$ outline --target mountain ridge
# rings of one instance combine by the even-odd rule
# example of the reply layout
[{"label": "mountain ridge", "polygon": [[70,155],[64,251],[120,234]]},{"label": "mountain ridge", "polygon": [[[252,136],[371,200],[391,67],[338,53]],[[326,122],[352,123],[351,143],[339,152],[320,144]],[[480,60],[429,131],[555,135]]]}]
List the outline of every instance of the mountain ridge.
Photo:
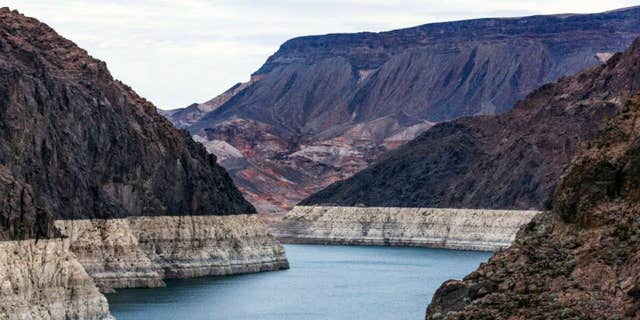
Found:
[{"label": "mountain ridge", "polygon": [[580,148],[580,144],[592,138],[605,124],[607,119],[620,110],[629,97],[640,90],[640,68],[635,61],[637,42],[624,54],[616,54],[605,64],[541,87],[530,94],[509,111],[498,116],[464,117],[452,122],[439,124],[404,146],[383,156],[380,161],[350,178],[334,184],[302,201],[303,205],[325,204],[348,206],[358,205],[377,206],[525,209],[547,209],[562,173]]},{"label": "mountain ridge", "polygon": [[[640,277],[638,247],[640,228],[638,221],[638,197],[640,186],[638,178],[640,135],[640,95],[635,94],[630,97],[618,112],[572,161],[553,197],[551,210],[538,215],[528,224],[521,228],[512,246],[496,254],[487,262],[461,280],[448,280],[437,290],[427,310],[426,319],[479,319],[534,318],[547,319],[572,318],[595,319],[613,318],[636,319],[640,316]],[[631,47],[620,60],[630,62],[637,72],[640,67],[640,38]],[[640,81],[638,77],[627,82],[629,89],[640,89]]]},{"label": "mountain ridge", "polygon": [[48,222],[49,227],[43,228],[41,223],[23,223],[24,230],[15,225],[10,227],[11,233],[18,238],[37,236],[55,236],[52,219],[111,218],[138,215],[238,214],[255,212],[254,208],[244,199],[222,167],[217,165],[215,156],[210,154],[185,131],[174,128],[172,124],[156,112],[156,108],[126,85],[112,77],[104,62],[97,60],[43,23],[3,7],[0,11],[0,134],[0,166],[7,173],[1,183],[23,186],[23,191],[18,202],[22,219]]},{"label": "mountain ridge", "polygon": [[[245,195],[261,212],[286,210],[302,199],[332,183],[347,178],[375,162],[381,154],[407,142],[428,129],[435,123],[469,115],[497,114],[507,110],[532,90],[543,84],[602,63],[614,53],[625,49],[640,32],[640,7],[616,12],[565,16],[540,16],[504,19],[495,18],[433,24],[379,33],[337,34],[301,37],[287,41],[252,76],[247,86],[210,112],[193,114],[193,119],[168,116],[175,123],[187,129],[215,153],[217,146],[225,146],[221,152],[228,154],[229,144],[244,156],[222,162]],[[386,140],[392,137],[403,137],[392,142]]]}]

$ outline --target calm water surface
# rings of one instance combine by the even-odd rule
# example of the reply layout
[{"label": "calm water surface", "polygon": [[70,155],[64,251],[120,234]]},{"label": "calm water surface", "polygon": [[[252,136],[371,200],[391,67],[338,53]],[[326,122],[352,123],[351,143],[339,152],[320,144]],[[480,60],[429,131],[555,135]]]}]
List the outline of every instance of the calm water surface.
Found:
[{"label": "calm water surface", "polygon": [[225,277],[215,277],[167,281],[167,287],[155,289],[127,289],[108,296],[112,313],[119,320],[139,320],[216,319],[287,320],[342,319],[347,320],[370,319],[423,319],[426,306],[433,293],[442,282],[451,278],[461,278],[489,258],[490,253],[417,248],[305,245],[285,245],[291,269],[284,271]]}]

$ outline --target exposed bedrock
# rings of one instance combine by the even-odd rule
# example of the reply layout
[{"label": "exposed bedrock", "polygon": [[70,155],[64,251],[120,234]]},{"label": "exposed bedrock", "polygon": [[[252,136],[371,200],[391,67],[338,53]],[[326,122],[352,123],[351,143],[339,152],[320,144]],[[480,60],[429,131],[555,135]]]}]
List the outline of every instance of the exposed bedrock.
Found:
[{"label": "exposed bedrock", "polygon": [[[213,213],[221,215],[252,213],[256,210],[245,200],[224,169],[216,163],[216,157],[209,154],[184,131],[175,129],[172,124],[156,112],[156,108],[126,85],[112,77],[104,62],[97,60],[46,25],[7,8],[0,8],[0,241],[0,260],[0,319],[95,319],[108,316],[107,301],[100,293],[89,275],[94,275],[101,288],[162,285],[162,267],[145,253],[137,243],[137,234],[132,233],[128,220],[84,220],[60,225],[69,237],[62,241],[53,220],[109,219],[133,216],[206,215]],[[200,239],[184,238],[196,242]]]},{"label": "exposed bedrock", "polygon": [[[624,50],[640,32],[640,7],[610,12],[582,15],[559,15],[498,19],[484,19],[428,24],[411,28],[377,33],[334,34],[300,37],[285,42],[252,77],[248,83],[237,85],[212,101],[165,113],[176,125],[186,128],[207,146],[207,150],[217,155],[219,163],[226,168],[245,197],[262,213],[287,211],[303,199],[338,181],[344,180],[379,161],[385,153],[419,136],[435,123],[456,119],[462,116],[500,114],[512,108],[516,102],[541,85],[603,63],[616,52]],[[510,192],[508,183],[495,183],[484,190],[468,193],[462,182],[462,195],[469,205],[435,204],[418,204],[411,207],[463,207],[486,208],[486,204],[495,204],[495,208],[529,209],[542,208],[539,199],[550,195],[548,178],[538,183],[537,177],[546,175],[540,167],[565,165],[568,160],[562,161],[515,161],[516,170],[529,170],[525,176],[512,179],[525,188],[533,189],[531,202],[514,201],[510,206],[504,206],[506,200],[525,198],[518,192]],[[513,128],[492,124],[497,132],[512,130],[518,131],[524,147],[502,153],[509,157],[532,158],[550,147],[558,159],[572,152],[573,134],[580,136],[587,130],[575,131],[575,125],[585,117],[577,117],[566,126],[562,123],[552,130],[550,141],[534,141],[536,130],[523,130],[520,122],[506,121]],[[493,150],[512,145],[510,140],[502,142],[502,134],[493,134],[497,139],[477,148],[462,141],[460,148],[447,147],[433,156],[418,155],[431,167],[439,170],[444,177],[430,181],[424,199],[438,198],[443,185],[450,186],[455,170],[449,170],[445,156],[456,151],[461,156],[448,158],[463,166],[469,157],[479,158],[485,152],[494,155]],[[338,197],[328,200],[325,192],[323,200],[312,204],[333,203],[339,205],[404,206],[398,203],[347,202]],[[510,194],[499,202],[487,196],[500,189]],[[473,141],[478,130],[460,132],[459,137]],[[416,165],[413,170],[404,170],[410,180],[425,167]],[[473,187],[487,180],[464,181]],[[541,119],[556,118],[554,114],[540,114]],[[457,190],[443,194],[458,197]],[[405,192],[401,201],[412,195]],[[427,181],[421,175],[414,180]],[[535,122],[525,117],[523,123]],[[483,171],[494,172],[503,167]]]},{"label": "exposed bedrock", "polygon": [[106,298],[99,292],[91,278],[69,249],[70,241],[66,239],[49,239],[43,240],[0,241],[0,319],[18,320],[35,319],[47,319],[56,320],[79,319],[87,320],[96,319],[111,319]]},{"label": "exposed bedrock", "polygon": [[[551,210],[537,216],[525,227],[520,230],[512,246],[495,254],[488,262],[460,280],[448,280],[437,290],[427,310],[427,319],[624,319],[640,319],[640,183],[640,94],[630,97],[618,114],[608,121],[606,127],[579,152],[564,175],[553,197]],[[615,68],[625,72],[611,75],[604,83],[614,91],[616,82],[624,84],[623,90],[635,92],[640,88],[640,77],[628,78],[625,74],[630,71],[640,75],[640,38],[618,60],[624,63]],[[572,85],[580,83],[575,79]]]},{"label": "exposed bedrock", "polygon": [[254,215],[236,215],[232,216],[182,216],[160,217],[130,217],[129,221],[142,249],[152,261],[163,269],[165,278],[184,278],[215,275],[226,275],[288,269],[289,265],[283,247],[269,232],[268,228]]},{"label": "exposed bedrock", "polygon": [[59,220],[55,222],[56,227],[71,240],[71,249],[85,269],[93,278],[97,286],[104,292],[108,292],[118,288],[143,287],[160,287],[165,285],[162,279],[162,269],[156,264],[152,262],[139,246],[137,238],[131,229],[128,219],[85,219],[83,220]]},{"label": "exposed bedrock", "polygon": [[468,250],[490,251],[509,246],[513,240],[519,228],[530,221],[538,212],[536,211],[463,209],[370,207],[342,207],[296,206],[278,223],[274,224],[272,228],[275,236],[284,242],[298,243],[365,245],[416,246]]},{"label": "exposed bedrock", "polygon": [[153,287],[164,286],[163,278],[184,278],[215,275],[222,275],[279,270],[288,268],[288,262],[283,248],[268,231],[267,227],[253,215],[236,215],[234,216],[175,216],[153,217],[131,217],[122,219],[62,220],[56,221],[56,225],[71,241],[71,248],[99,287],[104,291],[120,288],[137,287]]}]

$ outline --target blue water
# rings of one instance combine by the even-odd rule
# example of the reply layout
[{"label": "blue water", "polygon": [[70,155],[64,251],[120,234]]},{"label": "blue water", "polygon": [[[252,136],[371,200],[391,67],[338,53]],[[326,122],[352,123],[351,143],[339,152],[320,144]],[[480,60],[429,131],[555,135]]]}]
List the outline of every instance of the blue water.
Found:
[{"label": "blue water", "polygon": [[147,319],[160,320],[190,319],[194,320],[209,319],[223,320],[240,319],[262,320],[315,319],[349,320],[366,319],[423,319],[426,307],[433,293],[443,281],[452,278],[461,278],[489,258],[490,253],[417,248],[340,246],[298,245],[285,245],[291,269],[283,271],[224,277],[213,277],[182,280],[168,280],[166,288],[148,289],[127,289],[108,296],[112,313],[119,320]]}]

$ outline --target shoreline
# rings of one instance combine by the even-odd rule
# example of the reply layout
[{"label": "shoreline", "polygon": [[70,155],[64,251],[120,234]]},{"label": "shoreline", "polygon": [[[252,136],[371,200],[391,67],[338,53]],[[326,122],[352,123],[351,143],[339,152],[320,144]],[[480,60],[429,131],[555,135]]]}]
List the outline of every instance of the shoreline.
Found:
[{"label": "shoreline", "polygon": [[526,224],[540,211],[524,210],[496,210],[474,209],[369,207],[343,207],[297,206],[279,220],[270,224],[271,232],[280,242],[295,244],[346,245],[424,247],[457,250],[486,251],[495,251],[510,246],[521,226]]},{"label": "shoreline", "polygon": [[71,249],[102,292],[110,292],[122,288],[144,288],[165,287],[164,279],[210,276],[221,276],[282,270],[290,267],[283,247],[269,232],[268,228],[254,215],[230,215],[228,216],[177,216],[133,217],[113,219],[56,220],[55,224],[61,230],[62,234],[70,239]]}]

